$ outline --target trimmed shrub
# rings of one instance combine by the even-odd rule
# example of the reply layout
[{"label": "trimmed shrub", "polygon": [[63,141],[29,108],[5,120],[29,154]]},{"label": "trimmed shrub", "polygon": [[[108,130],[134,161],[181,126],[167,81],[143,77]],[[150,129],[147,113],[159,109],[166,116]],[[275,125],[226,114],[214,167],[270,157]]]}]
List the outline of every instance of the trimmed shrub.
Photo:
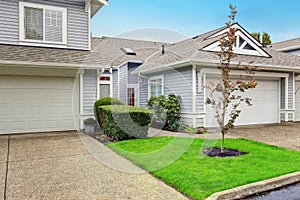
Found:
[{"label": "trimmed shrub", "polygon": [[103,132],[108,136],[118,141],[129,139],[138,138],[143,138],[147,136],[147,132],[152,118],[152,111],[145,109],[131,106],[119,105],[114,105],[110,106],[99,106],[100,118]]},{"label": "trimmed shrub", "polygon": [[100,122],[99,107],[99,106],[114,105],[124,105],[124,103],[120,100],[116,98],[107,97],[103,97],[105,98],[102,98],[98,100],[94,103],[94,112],[95,118],[98,122],[100,126],[101,128],[102,126]]},{"label": "trimmed shrub", "polygon": [[181,104],[180,106],[181,97],[174,94],[169,94],[167,99],[165,96],[151,97],[147,103],[147,107],[152,110],[154,111],[154,118],[153,127],[159,128],[158,127],[165,129],[165,130],[176,131],[178,130],[180,126],[179,122],[181,118]]}]

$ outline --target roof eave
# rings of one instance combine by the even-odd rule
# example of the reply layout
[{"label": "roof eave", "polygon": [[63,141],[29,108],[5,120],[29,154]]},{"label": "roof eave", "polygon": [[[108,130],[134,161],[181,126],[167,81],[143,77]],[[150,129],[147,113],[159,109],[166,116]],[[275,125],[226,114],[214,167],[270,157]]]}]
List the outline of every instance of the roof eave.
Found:
[{"label": "roof eave", "polygon": [[291,51],[295,50],[300,49],[300,45],[296,46],[288,47],[277,49],[277,51],[285,52],[290,51]]},{"label": "roof eave", "polygon": [[[214,60],[198,59],[196,60],[187,60],[169,64],[168,65],[164,65],[159,68],[151,70],[143,70],[141,71],[137,69],[137,70],[132,73],[139,74],[147,74],[156,73],[160,72],[165,71],[172,68],[179,68],[194,64],[197,65],[201,65],[207,67],[215,67],[221,64],[219,60]],[[296,72],[300,72],[300,66],[294,66],[296,67],[288,66],[277,65],[257,64],[252,64],[255,66],[259,67],[260,70],[272,70],[279,71],[292,72],[290,71]],[[233,65],[239,64],[238,62],[232,62],[232,66]],[[242,65],[248,65],[248,63],[240,63]]]},{"label": "roof eave", "polygon": [[86,9],[87,11],[90,5],[91,7],[91,16],[90,16],[91,18],[101,9],[103,5],[108,6],[108,0],[86,0]]},{"label": "roof eave", "polygon": [[87,69],[98,69],[103,67],[103,66],[87,64],[85,63],[80,64],[64,63],[57,63],[41,62],[37,62],[19,61],[12,61],[0,60],[0,65],[8,66],[21,66],[40,67],[44,67],[63,68],[67,68],[78,69],[82,68]]}]

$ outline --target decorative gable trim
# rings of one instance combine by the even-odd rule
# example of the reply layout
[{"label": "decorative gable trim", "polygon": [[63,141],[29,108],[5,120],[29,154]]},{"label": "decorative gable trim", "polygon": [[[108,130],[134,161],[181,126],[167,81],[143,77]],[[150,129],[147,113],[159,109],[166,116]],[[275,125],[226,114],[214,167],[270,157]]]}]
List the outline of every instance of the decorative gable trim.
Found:
[{"label": "decorative gable trim", "polygon": [[[236,43],[234,47],[233,48],[234,53],[243,55],[247,55],[265,57],[269,58],[271,57],[267,52],[262,49],[262,45],[254,39],[248,37],[249,33],[246,32],[241,29],[236,29]],[[220,52],[221,50],[220,46],[221,42],[217,41],[204,47],[202,50],[207,51]],[[207,38],[208,39],[219,36],[223,34],[225,34],[228,29],[225,29]],[[237,25],[239,24],[235,24],[232,26]]]},{"label": "decorative gable trim", "polygon": [[[243,32],[246,36],[254,42],[257,46],[262,47],[263,45],[254,38],[253,37],[252,35],[241,26],[237,23],[233,23],[231,27],[236,29],[237,31],[239,30]],[[214,35],[209,36],[206,38],[204,39],[210,39],[224,34],[230,30],[228,28],[224,28],[224,29],[218,32],[213,34]]]}]

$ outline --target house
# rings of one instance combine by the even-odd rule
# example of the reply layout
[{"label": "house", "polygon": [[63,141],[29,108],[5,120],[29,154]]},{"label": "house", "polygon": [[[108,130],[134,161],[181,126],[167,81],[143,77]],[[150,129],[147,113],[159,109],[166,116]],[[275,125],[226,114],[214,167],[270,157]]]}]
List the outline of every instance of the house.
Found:
[{"label": "house", "polygon": [[[206,91],[203,86],[209,82],[217,80],[219,73],[217,69],[219,62],[214,52],[219,51],[218,39],[222,37],[226,31],[225,27],[173,44],[105,37],[99,38],[92,38],[90,32],[90,20],[102,6],[108,4],[108,0],[73,0],[68,2],[61,0],[9,0],[0,2],[0,113],[0,134],[36,132],[62,131],[82,129],[84,119],[94,116],[93,109],[94,102],[101,97],[108,96],[119,98],[127,104],[146,108],[147,101],[151,96],[166,95],[173,93],[182,96],[182,122],[197,127],[201,126],[210,127],[216,126],[212,111],[204,102],[206,98]],[[238,59],[244,62],[253,60],[260,69],[255,75],[258,82],[258,87],[248,93],[253,100],[253,108],[245,107],[240,119],[236,122],[240,125],[249,124],[276,123],[283,121],[300,121],[300,100],[297,95],[298,77],[300,73],[300,57],[284,53],[269,47],[264,47],[259,43],[242,27],[238,24],[233,24],[237,29],[237,43],[234,51],[239,54]],[[234,79],[242,72],[234,71]]]},{"label": "house", "polygon": [[108,0],[73,0],[69,1],[61,0],[8,0],[0,2],[0,114],[0,134],[57,131],[76,130],[80,119],[84,117],[83,101],[88,101],[82,95],[89,95],[91,91],[86,91],[82,90],[84,84],[81,79],[76,77],[83,77],[83,74],[88,74],[90,69],[96,71],[101,69],[101,63],[94,59],[94,54],[91,49],[90,20],[98,11],[102,6],[108,4]]},{"label": "house", "polygon": [[[114,38],[102,38],[99,44],[100,49],[104,47],[101,43],[110,43],[115,45],[120,55],[116,54],[115,60],[121,60],[117,62],[108,64],[110,72],[105,72],[112,77],[111,90],[110,96],[122,99],[127,104],[145,107],[147,101],[151,96],[166,95],[173,93],[182,96],[182,122],[197,127],[216,127],[217,123],[215,121],[213,112],[210,106],[205,104],[206,92],[204,85],[211,81],[216,82],[219,78],[219,72],[217,68],[219,61],[214,52],[220,51],[219,40],[227,30],[225,27],[173,44],[164,44],[151,42],[133,41]],[[253,60],[259,69],[254,76],[258,83],[257,89],[247,91],[247,96],[253,99],[253,107],[246,106],[242,107],[243,112],[237,121],[237,125],[260,124],[279,123],[285,121],[300,121],[300,108],[295,108],[299,101],[295,95],[296,88],[295,85],[297,77],[300,73],[300,60],[297,56],[280,52],[270,47],[264,47],[258,42],[241,26],[237,23],[231,25],[236,28],[237,41],[234,51],[238,56],[233,63],[238,63],[240,60],[244,65]],[[242,71],[237,70],[233,70],[233,78],[238,78]],[[148,53],[149,57],[144,58]]]}]

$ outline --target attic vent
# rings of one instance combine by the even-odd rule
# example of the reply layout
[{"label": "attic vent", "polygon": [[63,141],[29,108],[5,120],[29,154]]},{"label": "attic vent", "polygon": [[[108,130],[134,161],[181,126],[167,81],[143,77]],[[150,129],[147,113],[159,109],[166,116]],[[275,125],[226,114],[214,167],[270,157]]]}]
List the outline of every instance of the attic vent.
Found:
[{"label": "attic vent", "polygon": [[130,55],[136,55],[136,54],[132,49],[128,48],[121,48],[121,49],[125,54]]}]

